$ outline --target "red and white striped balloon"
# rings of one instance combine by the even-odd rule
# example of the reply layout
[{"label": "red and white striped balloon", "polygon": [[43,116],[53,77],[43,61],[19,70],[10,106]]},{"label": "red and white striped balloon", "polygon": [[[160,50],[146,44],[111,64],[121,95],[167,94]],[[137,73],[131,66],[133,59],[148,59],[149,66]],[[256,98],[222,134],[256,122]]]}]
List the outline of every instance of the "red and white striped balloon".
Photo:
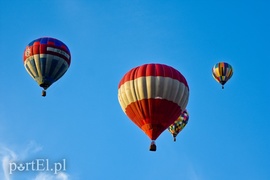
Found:
[{"label": "red and white striped balloon", "polygon": [[189,95],[189,89],[188,84],[184,76],[178,71],[172,67],[162,64],[144,64],[144,65],[136,67],[132,69],[124,75],[118,86],[118,99],[123,111],[139,128],[145,132],[150,139],[154,142],[164,130],[168,128],[180,115],[183,110],[185,110],[188,103]]}]

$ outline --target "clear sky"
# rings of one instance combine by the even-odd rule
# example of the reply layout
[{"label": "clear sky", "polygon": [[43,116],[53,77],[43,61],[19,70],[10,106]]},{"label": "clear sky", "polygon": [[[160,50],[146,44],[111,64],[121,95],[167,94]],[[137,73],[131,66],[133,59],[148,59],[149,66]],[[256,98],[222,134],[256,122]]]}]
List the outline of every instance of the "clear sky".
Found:
[{"label": "clear sky", "polygon": [[[199,1],[177,0],[18,0],[0,0],[0,73],[1,77],[0,94],[0,179],[9,180],[96,180],[114,179],[143,180],[153,179],[158,180],[174,179],[189,180],[270,180],[270,104],[269,68],[270,64],[270,3],[266,0],[223,0],[219,1],[211,0]],[[150,139],[128,119],[119,105],[117,96],[118,84],[124,74],[132,68],[146,63],[163,63],[178,69],[187,79],[190,89],[190,96],[187,108],[190,115],[189,123],[174,142],[170,133],[166,129],[157,140],[157,152],[149,152]],[[22,58],[24,49],[29,42],[43,36],[54,37],[64,42],[70,49],[72,58],[71,66],[65,75],[48,89],[46,98],[41,96],[41,89],[25,70]],[[10,162],[29,164],[37,159],[65,165],[65,169],[56,173],[49,171],[36,171],[32,169],[21,171],[17,170],[10,174]],[[218,61],[226,61],[234,67],[234,74],[223,90],[219,84],[212,78],[211,69]]]}]

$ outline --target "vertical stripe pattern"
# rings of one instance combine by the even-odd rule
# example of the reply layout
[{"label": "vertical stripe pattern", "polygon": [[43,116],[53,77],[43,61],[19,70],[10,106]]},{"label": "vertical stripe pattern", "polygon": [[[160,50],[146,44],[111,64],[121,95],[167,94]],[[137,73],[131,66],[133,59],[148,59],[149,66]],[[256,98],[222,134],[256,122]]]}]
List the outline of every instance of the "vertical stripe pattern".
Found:
[{"label": "vertical stripe pattern", "polygon": [[231,65],[225,62],[220,62],[216,64],[212,69],[212,74],[215,80],[221,84],[222,85],[223,85],[232,77],[233,73],[233,69]]},{"label": "vertical stripe pattern", "polygon": [[67,46],[62,42],[56,39],[47,37],[43,37],[35,40],[28,44],[24,52],[24,65],[27,71],[32,78],[42,87],[46,89],[55,82],[63,76],[69,67],[71,62],[71,55],[69,50]]}]

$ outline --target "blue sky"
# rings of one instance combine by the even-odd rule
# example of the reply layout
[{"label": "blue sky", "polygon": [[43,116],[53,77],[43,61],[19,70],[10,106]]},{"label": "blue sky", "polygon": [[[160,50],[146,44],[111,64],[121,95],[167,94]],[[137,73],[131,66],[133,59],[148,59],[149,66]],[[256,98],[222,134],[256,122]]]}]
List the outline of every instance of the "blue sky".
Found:
[{"label": "blue sky", "polygon": [[[128,1],[122,0],[38,0],[1,0],[0,5],[0,73],[1,77],[0,94],[0,156],[1,160],[0,179],[11,180],[90,180],[117,179],[144,180],[148,179],[223,180],[255,180],[270,180],[270,136],[269,129],[270,95],[269,76],[270,58],[270,20],[269,3],[265,0],[235,1],[229,0],[223,1],[135,0]],[[190,115],[189,122],[174,143],[169,131],[164,131],[156,142],[158,150],[154,153],[148,150],[150,142],[147,136],[130,121],[122,111],[117,98],[118,84],[124,74],[132,68],[147,63],[165,63],[179,70],[186,78],[190,88],[190,97],[187,109]],[[65,75],[48,89],[46,98],[41,97],[41,89],[27,73],[23,65],[22,58],[24,49],[29,42],[43,36],[51,36],[64,42],[70,49],[72,58],[71,66]],[[66,170],[56,174],[46,171],[17,171],[10,175],[7,168],[9,162],[30,162],[37,159],[49,159],[52,163],[66,159]],[[211,69],[218,61],[226,61],[234,67],[234,74],[223,90],[219,84],[212,78]]]}]

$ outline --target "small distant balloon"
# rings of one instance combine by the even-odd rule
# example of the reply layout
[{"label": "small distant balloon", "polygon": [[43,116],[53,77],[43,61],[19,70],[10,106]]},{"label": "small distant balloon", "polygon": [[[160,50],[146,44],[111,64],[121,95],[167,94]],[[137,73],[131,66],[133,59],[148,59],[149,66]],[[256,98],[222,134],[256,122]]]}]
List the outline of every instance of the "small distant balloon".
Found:
[{"label": "small distant balloon", "polygon": [[220,62],[216,64],[212,69],[212,73],[213,77],[216,81],[222,85],[222,89],[224,89],[224,86],[227,81],[232,77],[233,73],[233,69],[231,65],[225,62]]},{"label": "small distant balloon", "polygon": [[24,65],[29,75],[37,82],[39,86],[43,88],[42,96],[46,96],[46,89],[47,89],[65,74],[69,67],[71,62],[71,56],[70,52],[68,48],[64,43],[57,39],[50,37],[43,37],[36,39],[29,43],[26,47],[24,52],[23,59]]},{"label": "small distant balloon", "polygon": [[172,134],[174,141],[176,141],[176,137],[184,128],[187,124],[189,120],[189,115],[187,111],[188,110],[184,110],[181,114],[177,119],[178,120],[175,120],[173,124],[170,125],[168,129],[171,134]]}]

